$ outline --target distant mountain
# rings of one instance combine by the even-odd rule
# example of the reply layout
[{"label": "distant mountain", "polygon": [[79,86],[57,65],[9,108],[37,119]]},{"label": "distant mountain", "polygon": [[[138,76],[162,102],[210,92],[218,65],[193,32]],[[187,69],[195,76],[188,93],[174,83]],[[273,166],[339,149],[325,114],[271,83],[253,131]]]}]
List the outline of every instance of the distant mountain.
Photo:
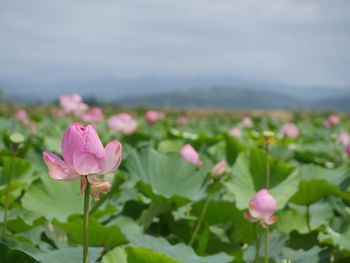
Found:
[{"label": "distant mountain", "polygon": [[314,99],[307,96],[303,99],[301,95],[296,96],[283,91],[279,92],[263,88],[253,88],[214,87],[210,88],[198,88],[175,92],[143,96],[132,96],[123,98],[117,101],[118,104],[129,106],[140,106],[187,108],[211,108],[234,109],[294,109],[317,110],[333,110],[350,112],[350,91],[346,94],[345,90],[341,98],[338,94],[326,99],[318,94],[318,98]]},{"label": "distant mountain", "polygon": [[57,100],[58,95],[75,92],[80,93],[86,100],[101,103],[116,103],[131,106],[141,105],[157,107],[191,107],[214,108],[236,108],[245,109],[249,108],[264,109],[306,109],[310,110],[323,109],[332,109],[350,112],[350,88],[322,87],[296,87],[284,84],[265,81],[249,80],[233,77],[222,76],[212,77],[148,77],[124,79],[120,78],[102,79],[95,79],[89,76],[77,80],[57,79],[38,83],[34,80],[26,80],[0,79],[0,88],[3,92],[3,101],[31,103],[51,103]]}]

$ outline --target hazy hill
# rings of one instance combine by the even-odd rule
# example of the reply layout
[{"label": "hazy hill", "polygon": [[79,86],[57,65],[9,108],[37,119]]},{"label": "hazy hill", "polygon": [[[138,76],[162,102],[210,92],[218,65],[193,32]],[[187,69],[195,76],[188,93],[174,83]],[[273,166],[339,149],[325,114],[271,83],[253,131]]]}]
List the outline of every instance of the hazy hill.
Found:
[{"label": "hazy hill", "polygon": [[304,98],[300,96],[294,96],[285,92],[279,92],[267,89],[241,88],[222,88],[198,88],[185,91],[171,92],[167,93],[143,96],[132,96],[117,100],[118,104],[129,106],[136,106],[140,105],[158,107],[206,108],[241,109],[292,109],[321,110],[326,109],[350,112],[350,92],[346,96],[346,91],[342,97],[337,96],[326,98],[318,94],[318,98],[314,99],[308,96]]}]

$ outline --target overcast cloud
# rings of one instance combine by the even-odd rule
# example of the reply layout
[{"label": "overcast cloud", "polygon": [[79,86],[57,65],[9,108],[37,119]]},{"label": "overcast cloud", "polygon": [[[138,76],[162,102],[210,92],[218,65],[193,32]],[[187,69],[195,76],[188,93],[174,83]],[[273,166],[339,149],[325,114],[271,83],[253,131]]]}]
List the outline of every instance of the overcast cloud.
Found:
[{"label": "overcast cloud", "polygon": [[282,0],[173,0],[78,1],[66,0],[55,1],[43,0],[0,0],[0,80],[14,83],[19,80],[29,80],[43,84],[58,80],[73,81],[118,78],[136,78],[146,76],[164,77],[229,76],[247,79],[272,81],[293,85],[313,85],[350,87],[350,1],[346,0]]}]

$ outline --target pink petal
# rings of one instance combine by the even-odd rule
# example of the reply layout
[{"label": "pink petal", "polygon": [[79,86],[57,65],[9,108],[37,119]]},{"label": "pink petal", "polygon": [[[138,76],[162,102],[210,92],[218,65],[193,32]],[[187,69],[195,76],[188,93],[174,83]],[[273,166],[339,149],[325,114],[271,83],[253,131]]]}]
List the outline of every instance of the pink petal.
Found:
[{"label": "pink petal", "polygon": [[249,221],[251,222],[255,222],[258,220],[256,218],[252,217],[249,213],[245,212],[244,214],[244,218]]},{"label": "pink petal", "polygon": [[66,130],[62,139],[61,145],[61,149],[63,157],[68,166],[73,167],[73,161],[74,153],[82,151],[83,147],[83,132],[85,128],[79,123],[72,123]]},{"label": "pink petal", "polygon": [[271,216],[267,218],[264,220],[264,222],[266,225],[270,225],[274,224],[278,219],[278,216]]},{"label": "pink petal", "polygon": [[96,158],[95,154],[86,152],[75,152],[74,155],[73,160],[73,164],[76,171],[78,173],[81,175],[97,174],[101,173],[102,169],[104,165],[104,159]]},{"label": "pink petal", "polygon": [[105,162],[104,173],[112,172],[116,170],[119,166],[121,162],[122,150],[122,146],[120,142],[116,140],[113,140],[106,145],[105,150],[106,157]]},{"label": "pink petal", "polygon": [[51,177],[56,180],[57,180],[71,181],[75,179],[80,175],[78,175],[71,170],[66,164],[66,163],[62,161],[59,157],[54,154],[50,152],[44,152],[43,154],[43,158],[45,163],[48,167],[50,177]]},{"label": "pink petal", "polygon": [[83,137],[84,141],[84,147],[83,151],[88,153],[92,153],[98,158],[105,158],[105,151],[102,143],[95,129],[92,125],[88,125],[84,131]]},{"label": "pink petal", "polygon": [[99,200],[99,193],[108,193],[109,190],[112,184],[109,182],[102,179],[98,179],[93,176],[88,176],[88,180],[90,185],[91,193],[92,196],[95,200]]}]

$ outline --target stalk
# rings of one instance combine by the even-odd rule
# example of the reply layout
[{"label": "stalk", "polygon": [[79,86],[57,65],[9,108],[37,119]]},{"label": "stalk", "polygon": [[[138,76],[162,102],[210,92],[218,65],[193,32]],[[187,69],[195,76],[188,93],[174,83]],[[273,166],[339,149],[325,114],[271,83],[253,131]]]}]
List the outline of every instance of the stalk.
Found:
[{"label": "stalk", "polygon": [[268,251],[269,243],[269,227],[267,226],[265,233],[264,245],[264,249],[265,261],[263,262],[268,263],[269,261],[269,255]]},{"label": "stalk", "polygon": [[[270,174],[269,157],[269,153],[270,147],[269,149],[269,145],[267,142],[266,147],[266,186],[267,190],[269,188],[270,178]],[[268,249],[269,243],[269,228],[268,225],[265,231],[264,247],[265,263],[268,263],[269,261]]]},{"label": "stalk", "polygon": [[88,263],[88,250],[89,246],[88,235],[88,226],[89,212],[89,208],[90,186],[88,182],[87,184],[84,195],[84,213],[83,232],[83,263]]},{"label": "stalk", "polygon": [[188,246],[192,246],[193,242],[194,244],[195,239],[198,234],[200,228],[205,215],[208,208],[208,206],[210,202],[211,197],[211,193],[209,193],[206,199],[201,215],[199,220],[194,231]]},{"label": "stalk", "polygon": [[256,243],[257,241],[256,246],[255,257],[254,261],[257,262],[258,262],[259,255],[260,249],[260,243],[259,230],[258,232],[259,228],[259,224],[257,222],[255,225],[255,233]]},{"label": "stalk", "polygon": [[9,176],[6,189],[6,197],[4,207],[3,227],[2,239],[5,240],[6,236],[7,226],[7,220],[9,203],[10,199],[11,187],[11,183],[14,170],[15,152],[12,152],[11,160],[10,165],[10,169]]}]

